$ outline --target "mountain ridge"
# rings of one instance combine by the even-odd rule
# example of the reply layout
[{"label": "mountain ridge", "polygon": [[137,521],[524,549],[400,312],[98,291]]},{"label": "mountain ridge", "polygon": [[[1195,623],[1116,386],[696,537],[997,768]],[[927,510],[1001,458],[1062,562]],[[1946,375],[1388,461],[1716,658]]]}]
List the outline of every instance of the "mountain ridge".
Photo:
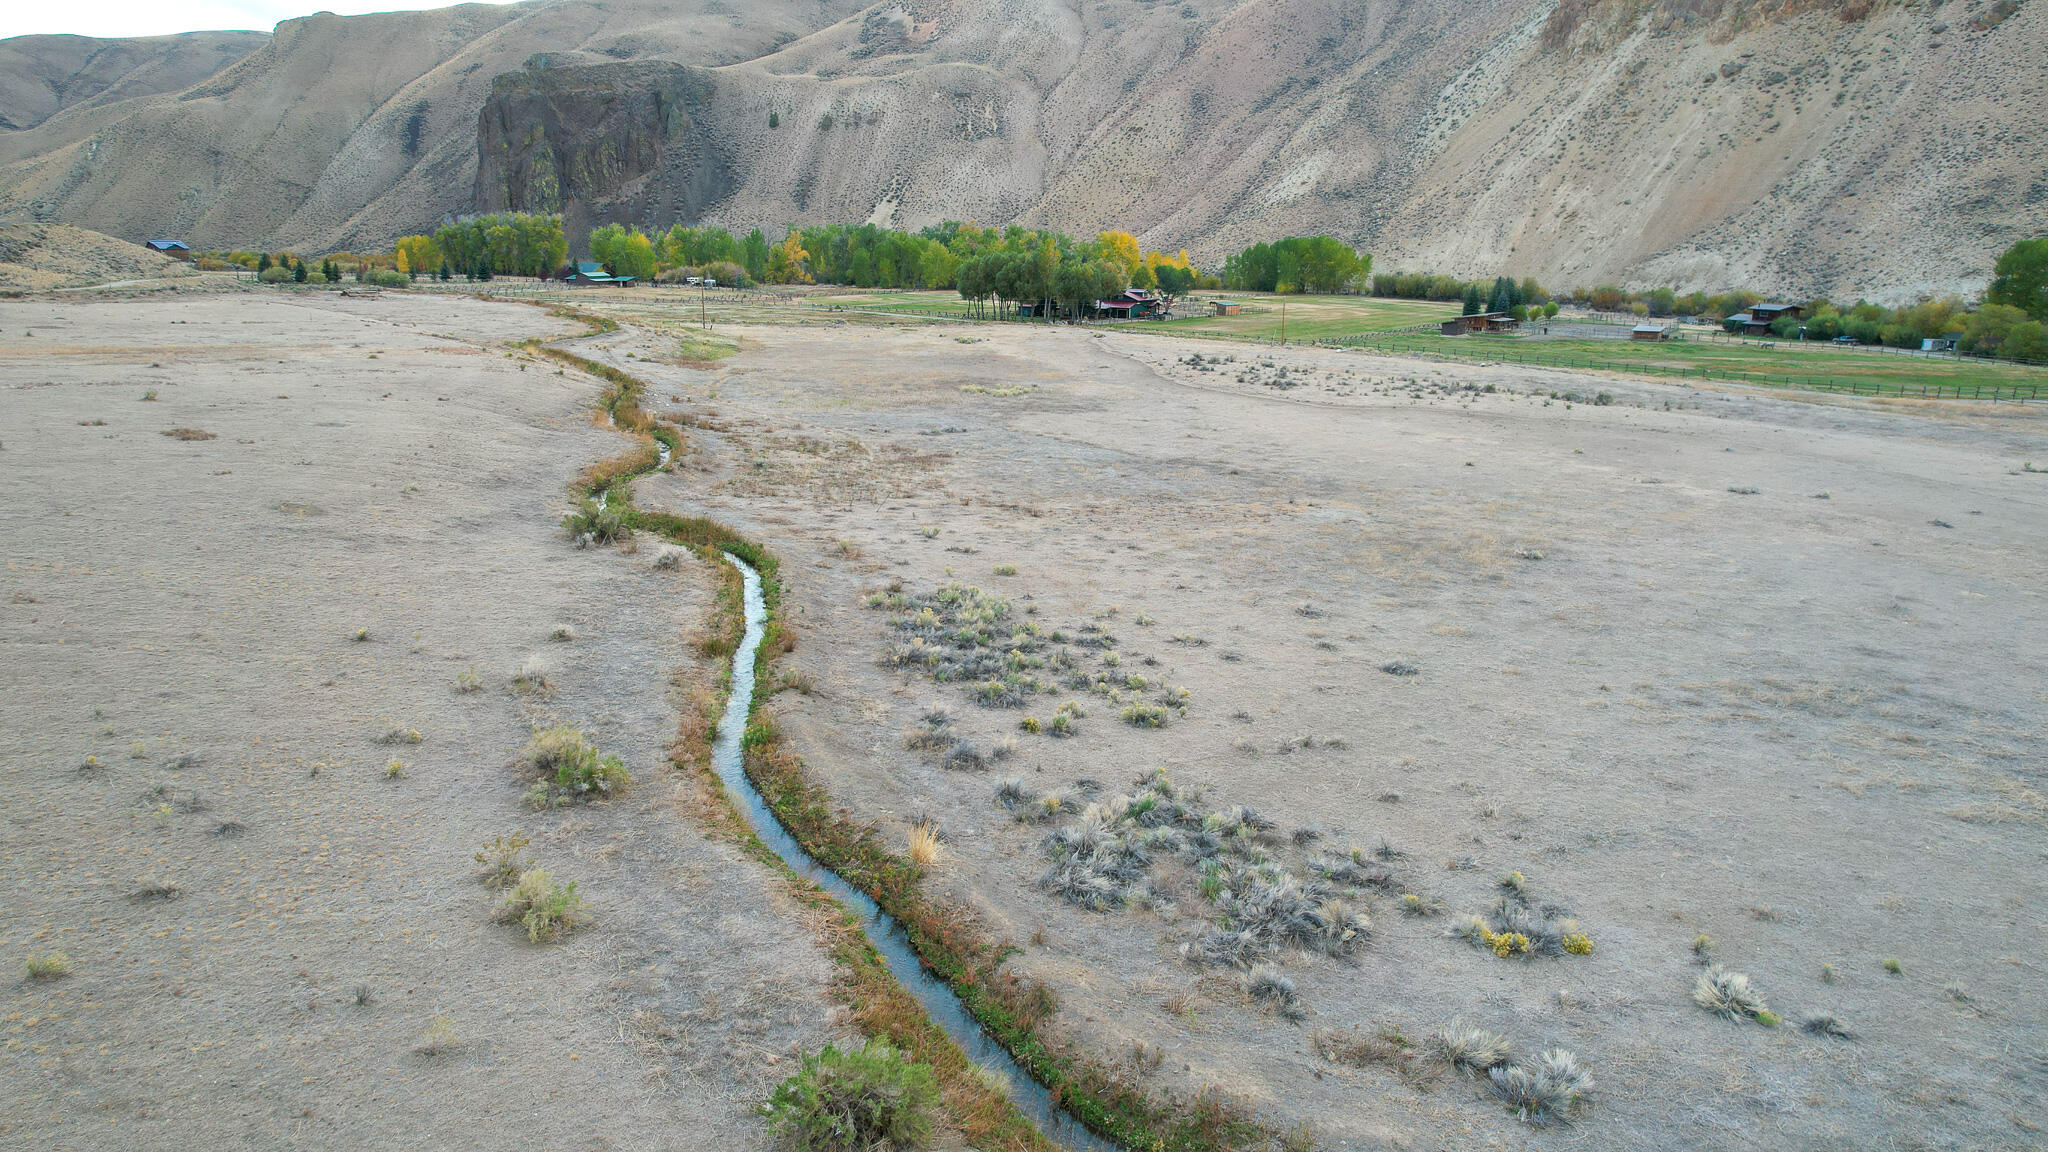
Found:
[{"label": "mountain ridge", "polygon": [[[128,96],[63,104],[63,78],[31,73],[17,40],[0,45],[0,218],[58,220],[130,237],[176,232],[195,244],[370,248],[468,211],[554,206],[528,197],[511,170],[538,172],[600,139],[638,158],[577,185],[581,213],[648,227],[701,218],[740,228],[863,218],[908,228],[946,218],[1137,233],[1148,246],[1188,250],[1207,264],[1256,239],[1328,231],[1376,253],[1380,267],[1529,275],[1557,284],[1615,282],[1887,298],[1974,290],[2006,244],[2048,230],[2048,180],[2035,160],[2048,113],[2028,92],[2048,89],[2048,16],[2039,2],[1879,0],[1488,0],[1091,0],[964,0],[697,2],[534,0],[519,4],[287,21],[254,49],[179,88],[170,84],[204,68],[206,35],[101,44],[99,56],[135,60]],[[604,96],[608,68],[636,63],[684,68],[697,95],[673,140],[656,82]]]}]

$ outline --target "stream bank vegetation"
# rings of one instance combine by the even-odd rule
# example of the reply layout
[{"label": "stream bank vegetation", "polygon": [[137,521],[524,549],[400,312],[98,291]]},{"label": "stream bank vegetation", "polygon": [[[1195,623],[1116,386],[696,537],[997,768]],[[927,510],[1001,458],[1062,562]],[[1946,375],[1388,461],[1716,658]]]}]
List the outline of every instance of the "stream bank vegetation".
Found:
[{"label": "stream bank vegetation", "polygon": [[[727,573],[702,651],[735,652],[744,630],[739,574],[721,560],[728,553],[757,571],[767,612],[749,724],[742,742],[744,770],[779,822],[811,857],[872,898],[903,926],[917,954],[991,1036],[1074,1117],[1091,1130],[1126,1147],[1198,1152],[1314,1147],[1305,1133],[1283,1133],[1256,1117],[1251,1103],[1212,1087],[1189,1093],[1147,1089],[1131,1067],[1092,1059],[1042,1029],[1059,1007],[1051,988],[1002,969],[1018,947],[996,937],[971,910],[925,889],[920,867],[886,848],[874,826],[850,823],[763,712],[775,678],[773,664],[797,645],[781,614],[780,561],[771,551],[716,520],[635,509],[628,500],[615,500],[631,527],[692,550]],[[1048,1151],[1052,1146],[893,977],[851,914],[821,889],[800,877],[757,837],[725,793],[707,754],[717,705],[708,695],[699,699],[706,716],[686,716],[672,754],[679,769],[694,770],[707,793],[720,799],[705,810],[714,827],[787,882],[795,898],[825,915],[832,957],[842,976],[835,989],[866,1036],[885,1038],[914,1062],[932,1066],[946,1107],[966,1138],[980,1148]],[[615,370],[592,364],[587,371],[613,382]],[[619,372],[637,396],[645,386]],[[882,595],[901,596],[900,585]],[[596,495],[586,482],[579,492]]]},{"label": "stream bank vegetation", "polygon": [[843,1051],[829,1043],[817,1054],[804,1056],[801,1070],[779,1084],[762,1110],[771,1128],[792,1147],[810,1152],[867,1152],[871,1149],[923,1147],[933,1129],[932,1113],[940,1101],[939,1086],[931,1066],[913,1061],[883,1039],[872,1039],[859,1049]]}]

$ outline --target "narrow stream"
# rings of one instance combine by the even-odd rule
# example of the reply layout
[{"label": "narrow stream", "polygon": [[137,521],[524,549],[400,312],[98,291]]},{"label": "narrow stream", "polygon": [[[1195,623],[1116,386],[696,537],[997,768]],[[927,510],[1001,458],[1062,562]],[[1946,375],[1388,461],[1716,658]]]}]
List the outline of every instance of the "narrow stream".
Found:
[{"label": "narrow stream", "polygon": [[[667,444],[657,439],[658,461],[653,471],[658,471],[665,467],[670,458],[671,450]],[[595,503],[601,511],[608,506],[609,487],[598,493]]]},{"label": "narrow stream", "polygon": [[926,971],[902,927],[871,899],[812,858],[784,828],[743,770],[742,741],[753,699],[757,651],[764,637],[766,610],[757,571],[729,552],[724,555],[742,574],[745,633],[733,657],[730,695],[716,735],[711,762],[758,837],[796,872],[819,885],[858,916],[863,931],[883,957],[890,972],[920,1003],[972,1060],[1004,1079],[1011,1099],[1051,1141],[1079,1152],[1114,1152],[1116,1146],[1095,1135],[1054,1102],[1049,1092],[1028,1074],[982,1028],[947,986]]},{"label": "narrow stream", "polygon": [[[738,557],[723,553],[743,577],[744,636],[733,657],[730,692],[712,747],[712,765],[759,839],[797,873],[815,883],[856,914],[862,930],[884,960],[888,969],[971,1060],[1002,1080],[1012,1101],[1050,1141],[1076,1152],[1119,1152],[1118,1146],[1097,1136],[1072,1116],[981,1027],[949,987],[926,971],[904,929],[871,898],[813,859],[785,829],[744,771],[742,744],[754,694],[757,653],[765,634],[766,608],[757,571]],[[670,460],[670,447],[657,439],[657,471]],[[608,505],[609,489],[598,492],[595,503],[601,509]],[[615,413],[607,413],[611,426],[617,426]]]}]

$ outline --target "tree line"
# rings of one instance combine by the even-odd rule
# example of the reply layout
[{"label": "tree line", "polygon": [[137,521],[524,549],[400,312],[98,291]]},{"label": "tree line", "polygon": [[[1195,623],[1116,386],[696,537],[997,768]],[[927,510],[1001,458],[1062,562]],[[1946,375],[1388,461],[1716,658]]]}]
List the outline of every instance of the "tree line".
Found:
[{"label": "tree line", "polygon": [[1257,243],[1226,259],[1221,278],[1224,286],[1235,290],[1283,293],[1332,293],[1360,291],[1371,270],[1372,256],[1354,250],[1351,246],[1331,236],[1289,237],[1272,243]]},{"label": "tree line", "polygon": [[[2048,360],[2048,237],[2015,242],[1996,262],[1992,281],[1975,301],[1954,294],[1891,307],[1862,300],[1846,305],[1823,298],[1780,301],[1800,305],[1802,317],[1779,317],[1770,327],[1777,338],[1831,341],[1844,335],[1862,344],[1918,349],[1926,339],[1955,339],[1961,351],[2004,358]],[[1688,317],[1719,323],[1730,332],[1746,330],[1739,317],[1767,298],[1746,288],[1714,293],[1659,287],[1632,290],[1609,284],[1549,293],[1533,278],[1498,277],[1490,284],[1438,273],[1373,273],[1370,284],[1373,296],[1462,302],[1463,312],[1506,311],[1521,319],[1555,314],[1560,301],[1596,311],[1657,318]]]}]

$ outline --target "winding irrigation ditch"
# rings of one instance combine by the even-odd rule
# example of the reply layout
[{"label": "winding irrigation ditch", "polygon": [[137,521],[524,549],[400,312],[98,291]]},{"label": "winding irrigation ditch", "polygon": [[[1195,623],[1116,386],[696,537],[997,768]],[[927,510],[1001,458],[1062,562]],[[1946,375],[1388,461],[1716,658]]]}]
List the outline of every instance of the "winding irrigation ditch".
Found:
[{"label": "winding irrigation ditch", "polygon": [[889,971],[974,1062],[1002,1077],[1012,1101],[1054,1142],[1078,1152],[1105,1152],[1116,1147],[1095,1135],[1058,1104],[969,1013],[958,997],[923,966],[905,929],[874,900],[816,861],[784,828],[744,770],[743,744],[754,702],[756,658],[765,637],[767,614],[759,572],[729,551],[723,555],[742,575],[745,633],[732,659],[730,691],[713,746],[712,765],[758,838],[799,875],[821,887],[857,916],[862,932],[881,955]]},{"label": "winding irrigation ditch", "polygon": [[[1307,1146],[1255,1118],[1247,1104],[1214,1089],[1187,1096],[1149,1092],[1116,1070],[1047,1043],[1037,1025],[1057,1008],[1049,990],[998,970],[1015,948],[986,940],[972,918],[923,894],[916,866],[880,847],[871,829],[856,829],[834,815],[829,795],[807,778],[799,761],[785,751],[771,722],[759,717],[762,652],[777,652],[775,610],[780,598],[779,563],[763,546],[715,520],[634,509],[629,482],[663,468],[683,444],[678,430],[656,423],[637,408],[646,384],[617,368],[538,342],[530,348],[612,384],[603,406],[612,427],[651,440],[656,452],[587,471],[578,490],[600,509],[616,509],[628,524],[731,565],[739,577],[740,636],[734,637],[724,704],[708,756],[731,814],[744,825],[743,847],[808,888],[860,934],[863,949],[834,948],[835,959],[853,972],[856,1017],[870,1034],[907,1032],[926,1041],[951,1042],[952,1058],[978,1066],[982,1089],[1000,1080],[999,1106],[974,1109],[996,1147],[1062,1147],[1081,1152],[1109,1152],[1121,1148],[1197,1152]],[[875,1000],[908,995],[924,1018],[913,1023],[885,1008],[862,1018],[862,993]],[[568,310],[565,314],[605,333],[617,327],[608,319]]]}]

